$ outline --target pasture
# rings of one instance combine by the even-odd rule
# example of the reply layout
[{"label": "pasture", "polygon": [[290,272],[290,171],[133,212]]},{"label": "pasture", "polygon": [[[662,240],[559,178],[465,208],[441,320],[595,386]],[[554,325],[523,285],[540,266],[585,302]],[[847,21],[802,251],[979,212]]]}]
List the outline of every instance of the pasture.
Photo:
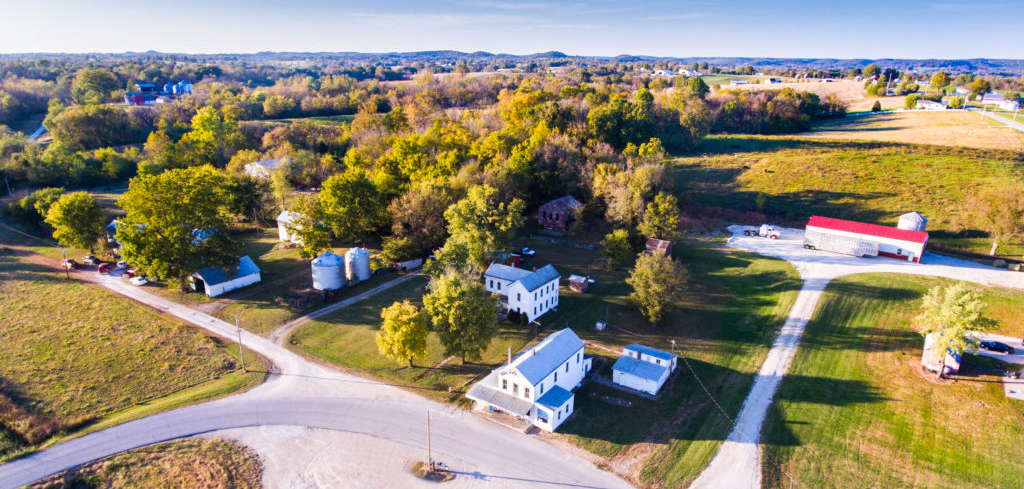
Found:
[{"label": "pasture", "polygon": [[811,132],[803,133],[797,136],[833,139],[873,141],[914,144],[921,144],[1019,151],[1024,151],[1024,134],[996,121],[972,112],[958,111],[906,111],[897,113],[864,115],[830,120],[817,124]]}]

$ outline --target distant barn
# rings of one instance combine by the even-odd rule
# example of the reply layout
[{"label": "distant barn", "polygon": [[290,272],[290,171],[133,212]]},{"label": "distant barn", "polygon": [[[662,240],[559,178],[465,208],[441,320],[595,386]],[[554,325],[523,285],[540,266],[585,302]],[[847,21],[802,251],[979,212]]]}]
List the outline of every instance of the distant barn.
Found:
[{"label": "distant barn", "polygon": [[650,238],[646,241],[644,253],[650,255],[654,255],[671,256],[672,252],[672,244],[670,241],[653,238]]},{"label": "distant barn", "polygon": [[542,226],[551,229],[562,230],[566,230],[574,217],[575,210],[583,207],[583,204],[571,196],[568,195],[548,202],[540,206],[538,214],[538,223]]}]

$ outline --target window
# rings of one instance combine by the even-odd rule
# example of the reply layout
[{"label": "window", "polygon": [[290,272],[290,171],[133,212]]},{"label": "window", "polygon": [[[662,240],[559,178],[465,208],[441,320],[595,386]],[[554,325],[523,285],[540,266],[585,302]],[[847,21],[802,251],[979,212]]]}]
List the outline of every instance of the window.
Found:
[{"label": "window", "polygon": [[536,301],[538,297],[538,295],[536,291],[534,294],[534,300]]},{"label": "window", "polygon": [[558,379],[557,372],[555,372],[554,375],[554,382],[556,382],[557,384]]},{"label": "window", "polygon": [[562,413],[560,409],[557,414],[557,419],[560,420],[561,418]]},{"label": "window", "polygon": [[488,282],[490,283],[490,287],[493,288],[494,288],[494,282],[495,281],[491,280]]},{"label": "window", "polygon": [[576,358],[576,362],[579,363],[581,359],[581,354],[579,353],[577,353]]},{"label": "window", "polygon": [[504,390],[508,390],[508,384],[507,379],[502,379],[502,389]]},{"label": "window", "polygon": [[539,384],[539,388],[538,395],[543,394],[544,390],[544,385],[542,380],[541,384]]},{"label": "window", "polygon": [[565,371],[568,372],[569,370],[569,365],[568,361],[565,365]]},{"label": "window", "polygon": [[521,301],[521,293],[517,293],[516,299],[517,301]]},{"label": "window", "polygon": [[530,399],[530,388],[528,387],[524,387],[524,398]]},{"label": "window", "polygon": [[658,359],[655,360],[655,361],[657,365],[661,365],[661,361]]},{"label": "window", "polygon": [[513,383],[513,391],[512,389],[513,396],[519,395],[518,394],[518,384],[514,383]]},{"label": "window", "polygon": [[502,285],[500,281],[497,284],[497,289],[500,290]]}]

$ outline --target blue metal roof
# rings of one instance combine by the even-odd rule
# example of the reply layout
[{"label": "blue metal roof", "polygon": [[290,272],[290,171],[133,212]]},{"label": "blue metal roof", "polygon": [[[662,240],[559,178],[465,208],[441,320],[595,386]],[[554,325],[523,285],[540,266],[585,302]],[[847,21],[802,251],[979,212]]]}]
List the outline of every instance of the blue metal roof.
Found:
[{"label": "blue metal roof", "polygon": [[584,347],[583,343],[570,328],[566,328],[550,335],[538,344],[528,349],[512,360],[512,364],[517,371],[532,384],[537,384]]},{"label": "blue metal roof", "polygon": [[485,272],[485,276],[493,278],[515,282],[531,274],[532,272],[518,268],[496,263],[492,263]]},{"label": "blue metal roof", "polygon": [[548,264],[534,272],[518,280],[524,287],[526,291],[531,292],[554,280],[560,278],[559,274],[551,264]]},{"label": "blue metal roof", "polygon": [[559,409],[575,395],[573,393],[559,386],[555,385],[537,401],[537,404],[548,408],[556,412]]},{"label": "blue metal roof", "polygon": [[628,374],[645,379],[653,381],[659,381],[667,370],[667,366],[661,366],[648,362],[639,360],[632,357],[622,356],[616,362],[613,367],[613,370]]},{"label": "blue metal roof", "polygon": [[196,274],[208,285],[215,285],[233,280],[239,277],[260,273],[260,269],[247,254],[240,258],[237,272],[229,277],[223,268],[217,267],[208,267],[201,270]]},{"label": "blue metal roof", "polygon": [[624,350],[631,350],[655,358],[670,361],[676,356],[667,352],[640,344],[632,344],[624,347]]}]

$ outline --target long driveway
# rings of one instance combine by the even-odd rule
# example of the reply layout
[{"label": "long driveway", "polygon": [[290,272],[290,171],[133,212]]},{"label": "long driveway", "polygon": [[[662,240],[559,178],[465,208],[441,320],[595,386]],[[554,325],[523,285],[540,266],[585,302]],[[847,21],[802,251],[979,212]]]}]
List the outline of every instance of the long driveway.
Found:
[{"label": "long driveway", "polygon": [[802,248],[804,230],[784,229],[779,240],[743,236],[743,227],[733,225],[730,246],[737,248],[787,260],[797,268],[803,281],[803,286],[788,317],[758,373],[751,391],[744,403],[732,431],[708,466],[693,484],[690,489],[759,489],[761,485],[761,460],[759,442],[762,425],[774,395],[794,356],[806,324],[813,314],[825,288],[830,281],[841,276],[862,273],[897,273],[943,277],[974,282],[984,285],[1024,289],[1024,273],[997,269],[958,259],[926,253],[921,265],[885,258],[859,258]]},{"label": "long driveway", "polygon": [[[1015,122],[1012,120],[995,114],[995,113],[975,108],[970,108],[969,110],[1004,124],[1019,131],[1024,132],[1024,123],[1020,122]],[[1023,116],[1020,120],[1024,120]]]},{"label": "long driveway", "polygon": [[[465,461],[469,466],[451,466],[453,470],[489,477],[499,487],[591,487],[626,488],[630,485],[614,475],[537,439],[505,429],[468,412],[429,400],[403,389],[312,363],[274,342],[243,330],[241,336],[244,347],[264,356],[274,364],[274,371],[265,383],[246,392],[218,400],[157,414],[65,442],[45,450],[0,466],[0,489],[13,489],[60,471],[127,450],[154,443],[223,429],[252,426],[291,425],[331,429],[366,434],[412,446],[426,446],[425,419],[427,411],[432,413],[432,440],[435,457]],[[94,281],[111,290],[233,341],[239,335],[234,325],[128,284],[126,280],[79,271],[80,277]]]}]

